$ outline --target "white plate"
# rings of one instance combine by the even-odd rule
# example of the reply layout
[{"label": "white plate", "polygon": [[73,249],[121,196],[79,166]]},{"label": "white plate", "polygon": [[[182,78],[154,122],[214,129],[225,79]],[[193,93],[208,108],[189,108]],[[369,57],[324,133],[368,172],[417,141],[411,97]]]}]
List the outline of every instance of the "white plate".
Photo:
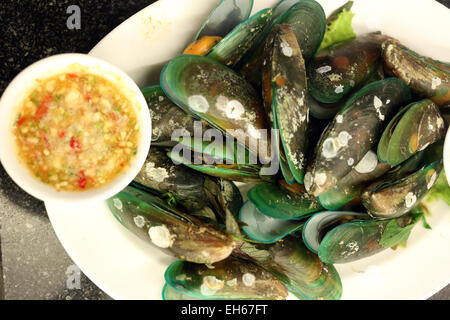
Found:
[{"label": "white plate", "polygon": [[[58,237],[72,259],[93,282],[115,299],[160,299],[164,272],[172,258],[149,246],[122,227],[109,212],[105,203],[85,205],[70,205],[46,203],[48,214]],[[405,249],[387,250],[377,255],[351,264],[337,265],[344,287],[343,299],[426,299],[450,282],[450,208],[440,201],[430,206],[432,215],[428,220],[434,230],[425,230],[420,223],[416,226]],[[125,70],[140,86],[158,83],[159,73],[163,65],[185,47],[218,1],[194,0],[161,0],[136,14],[118,27],[105,38],[90,53],[110,62]],[[356,0],[353,10],[355,14],[354,25],[357,33],[380,30],[397,38],[413,49],[437,59],[450,61],[450,10],[432,0]],[[268,6],[272,6],[279,0],[255,0],[254,12]],[[327,14],[346,1],[321,1]]]}]

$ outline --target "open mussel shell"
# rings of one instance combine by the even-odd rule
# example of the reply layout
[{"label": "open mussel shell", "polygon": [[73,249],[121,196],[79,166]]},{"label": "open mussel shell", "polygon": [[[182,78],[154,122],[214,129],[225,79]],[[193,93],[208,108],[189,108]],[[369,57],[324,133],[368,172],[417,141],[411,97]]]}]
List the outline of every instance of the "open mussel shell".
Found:
[{"label": "open mussel shell", "polygon": [[371,182],[371,181],[380,177],[388,171],[391,167],[390,165],[379,161],[375,152],[370,150],[363,158],[351,171],[334,186],[326,192],[321,194],[318,198],[319,203],[325,208],[329,210],[338,210],[351,201],[360,195],[364,186]]},{"label": "open mussel shell", "polygon": [[152,146],[157,145],[170,145],[174,144],[171,140],[172,134],[175,130],[179,130],[180,134],[182,132],[190,134],[194,134],[194,118],[190,115],[189,115],[181,109],[168,98],[166,96],[161,87],[159,86],[153,86],[142,88],[141,90],[147,102],[152,120]]},{"label": "open mussel shell", "polygon": [[171,207],[157,197],[128,186],[125,190],[108,200],[108,206],[114,216],[124,227],[143,240],[154,245],[170,255],[189,261],[197,263],[213,263],[228,258],[235,246],[235,242],[230,236],[219,230],[213,225],[204,223],[195,217],[186,214],[175,208]]},{"label": "open mussel shell", "polygon": [[252,240],[262,243],[273,243],[298,230],[303,227],[304,222],[296,220],[282,220],[273,218],[262,213],[253,205],[251,201],[245,202],[240,211],[239,220],[246,224],[242,228],[243,232]]},{"label": "open mussel shell", "polygon": [[170,287],[181,294],[198,299],[212,300],[231,299],[229,300],[250,299],[281,300],[287,298],[287,291],[283,283],[266,270],[249,261],[230,256],[229,258],[220,262],[209,265],[196,264],[183,261],[176,261],[169,266],[165,273],[165,280]]},{"label": "open mussel shell", "polygon": [[210,14],[203,24],[195,37],[195,40],[205,36],[217,36],[224,37],[240,23],[248,19],[253,7],[253,0],[222,0],[219,4]]},{"label": "open mussel shell", "polygon": [[223,39],[219,43],[215,45],[207,55],[207,57],[211,58],[225,65],[230,67],[234,66],[255,43],[267,24],[271,19],[272,13],[272,9],[263,9],[239,25],[234,29]]},{"label": "open mussel shell", "polygon": [[265,215],[273,218],[282,220],[299,219],[309,215],[322,209],[316,198],[310,195],[303,190],[296,192],[288,190],[280,185],[269,183],[262,183],[255,186],[247,192],[247,197],[258,210]]},{"label": "open mussel shell", "polygon": [[353,220],[361,220],[370,218],[367,214],[354,212],[342,211],[325,211],[318,213],[314,214],[305,224],[303,228],[302,234],[303,240],[308,249],[315,253],[318,253],[321,243],[322,239],[330,229],[332,229],[341,224],[347,223]]},{"label": "open mussel shell", "polygon": [[266,46],[265,55],[267,57],[266,64],[263,68],[263,88],[266,106],[266,110],[271,110],[273,118],[274,129],[278,129],[280,134],[280,144],[283,149],[279,156],[286,160],[280,159],[280,163],[287,162],[288,168],[282,167],[285,177],[287,169],[291,171],[286,178],[289,183],[292,175],[298,183],[303,183],[304,173],[306,164],[307,132],[309,117],[309,111],[307,103],[307,90],[305,64],[299,45],[291,27],[287,25],[276,25],[272,30]]},{"label": "open mussel shell", "polygon": [[445,133],[445,129],[444,120],[441,115],[438,107],[430,99],[426,99],[410,104],[400,111],[391,121],[385,130],[380,140],[378,147],[378,155],[381,161],[387,162],[389,165],[395,166],[403,162],[417,152],[423,150],[428,146],[444,137]]},{"label": "open mussel shell", "polygon": [[369,33],[344,42],[339,43],[320,51],[308,65],[307,70],[309,92],[314,99],[323,103],[332,103],[339,102],[354,89],[359,87],[370,75],[376,71],[381,54],[381,43],[386,37],[378,33]]},{"label": "open mussel shell", "polygon": [[371,216],[383,218],[391,218],[398,217],[408,212],[422,200],[436,181],[442,169],[442,152],[439,159],[431,162],[427,162],[418,170],[412,173],[406,175],[394,174],[388,174],[380,178],[364,189],[361,198],[363,204]]},{"label": "open mussel shell", "polygon": [[391,74],[405,81],[414,93],[423,98],[429,98],[438,105],[442,105],[450,101],[450,64],[425,57],[407,48],[394,39],[388,39],[383,44],[383,56],[385,67]]},{"label": "open mussel shell", "polygon": [[[399,218],[393,219],[353,221],[339,225],[333,228],[326,233],[321,240],[318,250],[319,257],[323,262],[333,264],[341,264],[356,261],[376,254],[390,247],[392,245],[387,245],[385,241],[387,237],[391,240],[400,233],[408,229],[418,221],[411,215],[407,215]],[[387,230],[387,226],[392,223],[396,224],[399,228],[391,228]],[[389,230],[390,234],[384,234]]]},{"label": "open mussel shell", "polygon": [[270,145],[264,109],[254,89],[240,76],[232,70],[209,58],[192,55],[181,55],[170,61],[165,67],[161,75],[161,85],[167,96],[184,110],[190,114],[207,121],[210,125],[235,138],[265,161],[270,160],[270,154],[267,149]]},{"label": "open mussel shell", "polygon": [[399,107],[410,101],[410,90],[402,80],[394,78],[388,78],[367,85],[352,96],[323,133],[316,149],[312,167],[305,176],[305,186],[307,191],[315,196],[319,196],[335,185],[357,165],[369,151],[375,147],[386,125],[397,111]]}]

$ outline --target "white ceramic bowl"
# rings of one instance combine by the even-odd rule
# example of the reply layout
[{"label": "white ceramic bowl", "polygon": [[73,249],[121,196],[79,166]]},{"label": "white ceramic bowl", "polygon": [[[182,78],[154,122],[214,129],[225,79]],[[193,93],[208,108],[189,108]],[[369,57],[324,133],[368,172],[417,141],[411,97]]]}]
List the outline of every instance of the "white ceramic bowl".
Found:
[{"label": "white ceramic bowl", "polygon": [[[33,196],[44,201],[63,202],[87,202],[104,200],[119,192],[131,182],[142,168],[150,147],[151,137],[151,120],[147,104],[145,99],[135,82],[125,73],[111,64],[100,59],[83,54],[62,54],[46,58],[33,64],[21,72],[9,85],[0,100],[0,161],[7,172],[16,183],[27,192]],[[17,110],[25,97],[36,84],[36,80],[45,78],[65,72],[69,72],[80,66],[88,67],[88,72],[102,76],[124,89],[127,98],[131,100],[135,110],[140,128],[138,140],[138,150],[128,169],[124,171],[110,182],[99,188],[73,192],[59,191],[35,178],[27,167],[22,163],[18,156],[16,143],[14,139],[13,124],[17,115]]]},{"label": "white ceramic bowl", "polygon": [[449,184],[450,186],[450,127],[447,131],[444,147],[443,162],[444,160],[444,167],[446,175],[447,181]]}]

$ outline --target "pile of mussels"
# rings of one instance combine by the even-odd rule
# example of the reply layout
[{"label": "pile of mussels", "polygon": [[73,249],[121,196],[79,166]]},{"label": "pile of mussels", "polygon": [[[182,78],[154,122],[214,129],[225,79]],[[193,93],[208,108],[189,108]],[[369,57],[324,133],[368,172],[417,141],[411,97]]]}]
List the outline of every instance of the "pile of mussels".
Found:
[{"label": "pile of mussels", "polygon": [[[282,0],[276,7],[263,10],[250,17],[253,0],[223,0],[213,11],[185,52],[171,60],[162,71],[160,86],[142,88],[152,115],[152,146],[144,167],[131,185],[108,201],[111,212],[132,233],[180,260],[169,266],[165,274],[166,285],[163,289],[164,299],[286,299],[288,291],[301,299],[339,299],[343,293],[340,278],[333,264],[347,263],[373,255],[405,240],[421,216],[419,204],[442,171],[443,138],[448,124],[450,93],[450,65],[419,55],[392,38],[379,32],[359,35],[318,50],[326,33],[341,14],[350,12],[352,1],[336,10],[327,19],[320,4],[313,0]],[[173,140],[173,132],[178,129],[193,137],[197,121],[205,128],[225,133],[232,142],[232,148],[211,151],[205,143],[195,143],[194,139]],[[276,159],[280,172],[272,175],[262,173],[268,162],[246,162],[256,153],[260,160]],[[264,153],[261,145],[270,145],[270,137],[257,134],[262,129],[277,129],[279,134],[272,152]],[[173,151],[174,143],[181,143],[194,152],[185,158]],[[239,189],[233,181],[251,183],[245,204]],[[244,145],[245,157],[239,163],[233,150]],[[248,136],[258,139],[258,144],[249,144]]]}]

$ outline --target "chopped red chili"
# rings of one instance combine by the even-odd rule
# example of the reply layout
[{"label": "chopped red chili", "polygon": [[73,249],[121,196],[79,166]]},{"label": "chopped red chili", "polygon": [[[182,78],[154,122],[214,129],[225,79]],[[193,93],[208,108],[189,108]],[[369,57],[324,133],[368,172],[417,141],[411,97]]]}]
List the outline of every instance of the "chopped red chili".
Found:
[{"label": "chopped red chili", "polygon": [[77,151],[81,149],[81,145],[79,141],[74,137],[72,137],[70,141],[70,143],[69,143],[71,148]]},{"label": "chopped red chili", "polygon": [[53,97],[51,95],[47,95],[42,101],[36,110],[35,117],[35,119],[42,119],[48,112],[49,107],[49,103],[53,101]]}]

